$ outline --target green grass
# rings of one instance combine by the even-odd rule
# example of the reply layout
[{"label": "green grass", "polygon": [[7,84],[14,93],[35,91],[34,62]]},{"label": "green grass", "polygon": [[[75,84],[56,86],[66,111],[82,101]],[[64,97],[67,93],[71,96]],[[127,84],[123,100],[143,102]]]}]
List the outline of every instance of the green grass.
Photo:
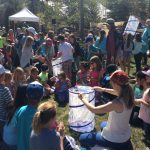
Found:
[{"label": "green grass", "polygon": [[[57,117],[58,121],[60,121],[64,122],[65,126],[66,131],[65,129],[66,134],[71,135],[73,137],[74,137],[78,144],[79,144],[78,142],[79,136],[80,134],[75,132],[71,130],[69,130],[68,123],[68,114],[69,110],[68,106],[67,106],[63,108],[61,107],[57,107]],[[142,139],[143,135],[143,130],[139,128],[134,127],[130,127],[132,128],[132,134],[131,138],[133,145],[134,143],[135,150],[149,150],[148,148],[141,139]],[[107,120],[108,115],[107,117],[107,115],[101,116],[97,116],[96,114],[96,125],[95,127],[96,131],[100,131],[99,125],[100,123],[101,122],[105,120]]]}]

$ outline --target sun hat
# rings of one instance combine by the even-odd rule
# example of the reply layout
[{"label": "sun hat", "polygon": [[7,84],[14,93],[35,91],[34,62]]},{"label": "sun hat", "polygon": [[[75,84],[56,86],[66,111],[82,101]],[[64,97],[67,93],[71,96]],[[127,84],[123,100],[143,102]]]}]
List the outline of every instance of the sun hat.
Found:
[{"label": "sun hat", "polygon": [[32,83],[28,84],[27,89],[27,96],[29,100],[33,100],[40,101],[42,98],[44,93],[44,89],[42,85],[43,84],[41,84],[37,81],[33,81],[35,82],[30,82]]},{"label": "sun hat", "polygon": [[31,34],[36,35],[37,33],[35,29],[36,28],[30,27],[29,28],[28,26],[27,31],[33,33]]},{"label": "sun hat", "polygon": [[125,85],[129,83],[129,78],[127,74],[123,71],[122,70],[118,70],[116,71],[110,76],[110,80],[113,81],[113,82],[118,84],[119,85]]}]

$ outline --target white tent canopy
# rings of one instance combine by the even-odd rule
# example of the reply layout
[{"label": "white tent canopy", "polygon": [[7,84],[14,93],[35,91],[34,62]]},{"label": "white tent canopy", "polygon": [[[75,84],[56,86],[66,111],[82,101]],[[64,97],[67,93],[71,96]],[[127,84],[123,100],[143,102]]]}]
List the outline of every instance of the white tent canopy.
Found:
[{"label": "white tent canopy", "polygon": [[11,16],[9,16],[9,21],[15,21],[13,22],[18,21],[23,21],[36,22],[40,22],[40,21],[39,17],[38,17],[31,12],[26,8],[23,9],[17,13]]}]

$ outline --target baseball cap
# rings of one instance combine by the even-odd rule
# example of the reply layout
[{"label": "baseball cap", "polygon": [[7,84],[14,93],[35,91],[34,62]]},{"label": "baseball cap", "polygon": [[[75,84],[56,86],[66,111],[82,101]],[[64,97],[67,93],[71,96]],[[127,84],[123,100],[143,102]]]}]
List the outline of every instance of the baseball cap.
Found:
[{"label": "baseball cap", "polygon": [[29,100],[33,100],[40,101],[42,98],[44,93],[44,89],[42,85],[37,81],[33,81],[35,82],[30,82],[32,83],[28,84],[27,89],[27,96]]},{"label": "baseball cap", "polygon": [[4,74],[6,71],[6,70],[3,65],[0,64],[0,75]]},{"label": "baseball cap", "polygon": [[28,26],[27,31],[32,33],[32,34],[36,35],[37,33],[35,29],[36,28],[30,27],[29,28]]},{"label": "baseball cap", "polygon": [[87,37],[85,41],[85,43],[87,43],[93,41],[93,37]]},{"label": "baseball cap", "polygon": [[116,21],[112,18],[108,18],[106,22],[109,24],[114,24],[115,22]]},{"label": "baseball cap", "polygon": [[117,84],[120,85],[124,85],[128,84],[129,80],[129,78],[127,74],[123,71],[122,70],[118,70],[116,71],[110,76],[110,80],[111,80]]},{"label": "baseball cap", "polygon": [[143,71],[141,72],[147,76],[150,76],[150,69],[147,71]]}]

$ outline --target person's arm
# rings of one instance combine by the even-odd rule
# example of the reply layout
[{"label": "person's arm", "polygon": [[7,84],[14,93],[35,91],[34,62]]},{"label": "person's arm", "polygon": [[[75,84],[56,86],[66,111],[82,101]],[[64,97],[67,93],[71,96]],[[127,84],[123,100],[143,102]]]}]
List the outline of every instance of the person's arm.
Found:
[{"label": "person's arm", "polygon": [[64,142],[65,132],[65,128],[63,123],[60,123],[58,126],[58,131],[60,134],[60,149],[63,150],[64,150]]},{"label": "person's arm", "polygon": [[147,107],[150,107],[150,104],[145,101],[142,99],[135,99],[135,104],[137,105],[142,104]]},{"label": "person's arm", "polygon": [[79,97],[81,100],[86,106],[89,110],[95,114],[100,114],[107,113],[112,111],[121,112],[123,111],[123,105],[121,103],[117,103],[116,101],[109,102],[107,103],[96,107],[94,106],[90,103],[89,103],[85,98],[84,99],[82,94],[79,94]]},{"label": "person's arm", "polygon": [[94,87],[93,88],[93,89],[99,92],[104,92],[117,96],[119,96],[119,92],[114,90],[115,89],[104,88],[96,86]]}]

